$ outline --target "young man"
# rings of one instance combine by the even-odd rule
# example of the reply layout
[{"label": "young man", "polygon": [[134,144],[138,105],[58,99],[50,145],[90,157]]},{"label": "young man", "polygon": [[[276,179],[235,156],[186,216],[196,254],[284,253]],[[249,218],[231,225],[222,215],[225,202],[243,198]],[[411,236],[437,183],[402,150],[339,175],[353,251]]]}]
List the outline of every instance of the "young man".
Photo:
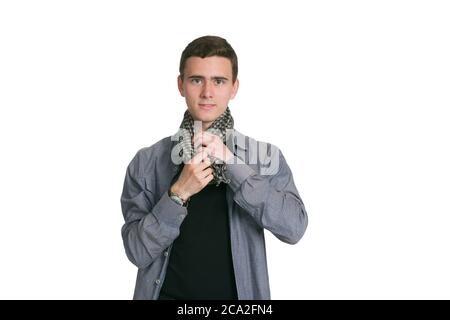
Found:
[{"label": "young man", "polygon": [[270,293],[265,248],[264,229],[271,231],[279,240],[292,244],[297,243],[303,235],[307,226],[307,214],[297,190],[290,170],[280,150],[274,146],[251,139],[234,130],[232,117],[228,105],[229,100],[234,98],[239,88],[237,58],[233,49],[225,39],[213,36],[205,36],[192,41],[182,53],[177,87],[186,101],[187,107],[178,133],[171,137],[166,137],[150,147],[141,149],[132,160],[127,169],[121,201],[125,223],[121,231],[126,253],[130,261],[139,268],[134,295],[134,299],[270,299]]}]

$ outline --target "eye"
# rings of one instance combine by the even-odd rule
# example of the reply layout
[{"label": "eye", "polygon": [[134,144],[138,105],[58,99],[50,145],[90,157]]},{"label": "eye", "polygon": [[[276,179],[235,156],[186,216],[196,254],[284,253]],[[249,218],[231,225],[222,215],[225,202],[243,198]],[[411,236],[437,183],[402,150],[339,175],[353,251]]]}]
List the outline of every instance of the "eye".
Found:
[{"label": "eye", "polygon": [[214,81],[216,85],[219,85],[224,84],[224,80],[222,79],[215,79]]},{"label": "eye", "polygon": [[201,83],[202,80],[199,78],[192,78],[191,81],[191,83],[196,84],[196,85]]}]

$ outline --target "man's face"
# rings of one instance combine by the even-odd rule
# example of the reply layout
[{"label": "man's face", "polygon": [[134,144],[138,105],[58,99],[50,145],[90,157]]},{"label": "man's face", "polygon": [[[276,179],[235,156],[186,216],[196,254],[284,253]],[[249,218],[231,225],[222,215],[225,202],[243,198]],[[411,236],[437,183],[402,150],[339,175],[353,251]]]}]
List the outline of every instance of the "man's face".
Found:
[{"label": "man's face", "polygon": [[234,98],[237,92],[239,84],[237,78],[234,84],[232,82],[232,70],[231,61],[227,58],[216,56],[203,58],[197,57],[191,57],[186,60],[184,75],[184,79],[178,78],[178,87],[181,95],[185,97],[188,109],[194,120],[199,120],[203,122],[203,130],[206,130],[212,123],[216,119],[224,112],[228,105],[229,100]]}]

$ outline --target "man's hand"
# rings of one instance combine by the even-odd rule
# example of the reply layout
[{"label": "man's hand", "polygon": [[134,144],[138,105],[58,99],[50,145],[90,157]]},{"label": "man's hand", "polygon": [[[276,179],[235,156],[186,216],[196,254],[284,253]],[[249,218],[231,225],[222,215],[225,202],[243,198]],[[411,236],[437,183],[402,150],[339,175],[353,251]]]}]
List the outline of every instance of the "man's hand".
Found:
[{"label": "man's hand", "polygon": [[235,156],[233,154],[223,142],[221,138],[214,134],[206,132],[200,132],[202,133],[195,134],[193,142],[194,142],[194,146],[203,146],[204,150],[210,155],[223,161],[223,162],[227,162]]},{"label": "man's hand", "polygon": [[185,164],[181,173],[178,179],[171,188],[170,191],[177,194],[185,201],[190,197],[195,194],[202,190],[213,178],[213,170],[209,167],[211,163],[208,157],[208,154],[204,148],[200,148],[200,151],[189,161]]}]

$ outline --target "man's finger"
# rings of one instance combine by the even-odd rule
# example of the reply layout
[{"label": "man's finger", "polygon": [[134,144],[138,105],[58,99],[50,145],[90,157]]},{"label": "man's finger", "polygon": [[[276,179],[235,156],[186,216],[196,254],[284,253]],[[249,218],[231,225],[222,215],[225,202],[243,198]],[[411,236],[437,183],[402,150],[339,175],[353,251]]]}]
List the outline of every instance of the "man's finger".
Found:
[{"label": "man's finger", "polygon": [[208,141],[209,142],[214,141],[214,140],[219,138],[221,140],[220,138],[221,137],[216,134],[208,132],[204,132],[203,135],[203,139]]},{"label": "man's finger", "polygon": [[197,147],[202,145],[202,134],[200,133],[195,133],[193,139],[194,148],[199,148]]},{"label": "man's finger", "polygon": [[205,132],[200,134],[194,135],[194,141],[193,139],[194,145],[194,146],[199,145],[207,146],[209,144],[214,141],[214,135]]},{"label": "man's finger", "polygon": [[202,148],[201,148],[197,154],[188,161],[189,164],[199,164],[203,162],[201,161],[208,157],[208,155],[207,151]]},{"label": "man's finger", "polygon": [[214,176],[215,175],[212,174],[208,175],[205,179],[204,183],[206,184],[204,185],[208,184],[212,179],[213,181]]},{"label": "man's finger", "polygon": [[198,170],[201,171],[202,171],[207,168],[211,166],[211,162],[209,158],[210,157],[206,157],[200,164],[198,167]]},{"label": "man's finger", "polygon": [[208,165],[208,166],[211,165],[211,161],[209,156],[208,156],[209,154],[207,153],[207,157],[202,160],[202,163]]},{"label": "man's finger", "polygon": [[208,175],[213,174],[213,170],[211,168],[207,168],[203,170],[202,173],[204,178],[206,178]]}]

